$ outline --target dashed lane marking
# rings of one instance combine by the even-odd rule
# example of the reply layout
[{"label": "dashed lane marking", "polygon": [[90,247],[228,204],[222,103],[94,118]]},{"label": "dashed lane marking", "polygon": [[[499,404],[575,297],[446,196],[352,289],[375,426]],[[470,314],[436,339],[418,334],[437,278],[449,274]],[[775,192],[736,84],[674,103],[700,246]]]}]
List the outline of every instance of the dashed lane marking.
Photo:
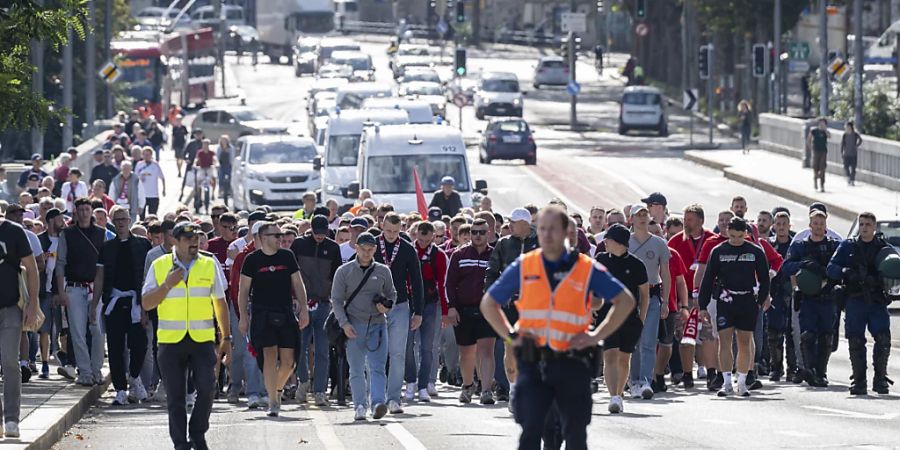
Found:
[{"label": "dashed lane marking", "polygon": [[324,412],[318,409],[308,409],[307,411],[310,417],[314,422],[317,436],[325,448],[332,449],[343,449],[345,448],[335,433],[333,427]]},{"label": "dashed lane marking", "polygon": [[385,427],[400,443],[406,450],[425,450],[426,448],[422,443],[399,423],[394,422],[387,425]]}]

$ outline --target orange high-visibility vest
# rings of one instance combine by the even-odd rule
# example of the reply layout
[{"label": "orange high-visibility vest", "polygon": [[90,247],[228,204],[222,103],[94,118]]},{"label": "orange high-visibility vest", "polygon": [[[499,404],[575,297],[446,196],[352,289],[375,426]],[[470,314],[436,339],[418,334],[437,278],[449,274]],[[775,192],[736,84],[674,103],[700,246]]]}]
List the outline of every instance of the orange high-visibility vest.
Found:
[{"label": "orange high-visibility vest", "polygon": [[564,279],[559,282],[555,290],[551,290],[540,248],[523,255],[521,263],[521,294],[517,304],[521,316],[516,325],[519,332],[535,335],[539,346],[547,346],[556,351],[565,351],[569,349],[569,341],[576,335],[587,331],[592,321],[589,284],[594,262],[587,255],[579,254],[577,260]]}]

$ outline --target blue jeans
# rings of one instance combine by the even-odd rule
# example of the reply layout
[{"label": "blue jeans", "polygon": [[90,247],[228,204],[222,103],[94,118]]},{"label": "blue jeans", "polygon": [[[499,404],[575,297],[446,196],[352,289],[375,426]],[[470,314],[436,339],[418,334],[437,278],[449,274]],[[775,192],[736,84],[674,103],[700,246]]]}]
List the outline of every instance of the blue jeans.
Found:
[{"label": "blue jeans", "polygon": [[310,312],[310,324],[302,330],[301,345],[299,352],[299,361],[296,370],[299,383],[307,383],[309,379],[309,370],[308,366],[310,341],[312,340],[315,346],[315,355],[312,393],[324,393],[327,387],[329,362],[329,345],[324,326],[327,317],[331,310],[331,303],[326,301],[318,303],[315,311]]},{"label": "blue jeans", "polygon": [[[353,404],[371,406],[385,403],[386,381],[385,367],[387,362],[388,350],[387,326],[383,323],[368,324],[364,323],[352,324],[358,337],[354,339],[348,339],[346,346],[346,356],[350,370],[350,382]],[[366,402],[371,394],[371,403]]]},{"label": "blue jeans", "polygon": [[[440,328],[439,315],[439,307],[437,302],[426,302],[423,309],[423,316],[422,325],[415,331],[409,332],[409,337],[407,341],[405,379],[409,383],[417,382],[419,390],[425,388],[430,381],[430,373],[433,359],[434,341],[436,334],[436,327]],[[419,343],[419,354],[417,358],[413,346],[417,339]],[[417,359],[419,363],[417,372]]]},{"label": "blue jeans", "polygon": [[387,314],[388,356],[390,363],[388,370],[387,393],[387,399],[400,402],[402,386],[406,361],[406,351],[411,317],[409,302],[396,304]]},{"label": "blue jeans", "polygon": [[[69,304],[67,308],[69,331],[69,338],[72,342],[75,355],[69,355],[70,359],[74,356],[78,370],[79,376],[92,378],[101,375],[105,350],[105,338],[100,328],[99,321],[93,325],[89,325],[90,296],[87,287],[65,287],[69,300]],[[92,338],[89,345],[87,338],[88,331],[90,331]]]},{"label": "blue jeans", "polygon": [[249,352],[247,348],[248,343],[246,337],[241,334],[239,328],[239,323],[234,306],[230,305],[230,316],[231,330],[233,337],[233,343],[232,362],[230,367],[231,373],[231,383],[230,388],[231,392],[240,392],[242,382],[245,382],[245,393],[247,396],[256,395],[261,397],[266,395],[266,392],[261,371],[255,358]]},{"label": "blue jeans", "polygon": [[[436,317],[435,335],[433,343],[432,363],[428,381],[428,383],[436,384],[437,380],[438,370],[440,366],[440,357],[443,353],[446,359],[447,355],[445,354],[445,333],[448,331],[453,338],[452,343],[454,344],[452,350],[456,350],[455,345],[455,337],[452,327],[442,328],[441,324],[442,320],[442,312],[439,305],[435,310]],[[458,362],[458,353],[456,359]]]},{"label": "blue jeans", "polygon": [[873,336],[880,332],[890,329],[890,315],[886,305],[880,304],[870,304],[860,297],[852,297],[846,302],[845,323],[845,335],[848,337],[865,337],[866,327]]},{"label": "blue jeans", "polygon": [[755,344],[754,362],[757,363],[761,362],[763,358],[763,352],[766,348],[766,339],[765,316],[765,311],[760,307],[757,319],[756,326],[754,330],[753,337]]},{"label": "blue jeans", "polygon": [[634,383],[650,382],[653,378],[654,374],[656,355],[656,350],[658,335],[658,325],[661,305],[659,297],[655,296],[651,296],[649,300],[648,312],[644,323],[648,325],[643,327],[640,339],[631,357],[630,380]]}]

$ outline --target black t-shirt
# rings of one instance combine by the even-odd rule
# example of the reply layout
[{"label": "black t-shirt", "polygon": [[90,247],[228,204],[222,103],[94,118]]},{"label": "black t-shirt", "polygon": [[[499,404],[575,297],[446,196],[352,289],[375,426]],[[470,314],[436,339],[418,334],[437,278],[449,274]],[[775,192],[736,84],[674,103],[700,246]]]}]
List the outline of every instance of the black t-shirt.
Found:
[{"label": "black t-shirt", "polygon": [[810,131],[813,138],[813,150],[817,152],[827,152],[827,135],[826,131],[817,128]]},{"label": "black t-shirt", "polygon": [[[626,287],[639,305],[640,301],[640,294],[639,287],[643,284],[648,283],[648,279],[646,267],[642,261],[632,254],[627,252],[621,256],[616,256],[607,252],[603,252],[596,255],[595,259],[606,267],[609,273],[617,279]],[[639,306],[634,309],[634,314],[639,316]]]},{"label": "black t-shirt", "polygon": [[705,308],[713,295],[714,284],[718,282],[720,288],[735,292],[752,292],[758,281],[759,287],[758,303],[764,300],[770,289],[769,266],[765,253],[759,246],[745,241],[739,246],[733,246],[727,240],[714,248],[710,254],[708,264],[700,287],[699,298],[700,306]]},{"label": "black t-shirt", "polygon": [[185,145],[188,132],[187,128],[183,125],[178,126],[174,127],[172,131],[173,143],[176,147],[182,147]]},{"label": "black t-shirt", "polygon": [[25,231],[21,226],[4,219],[0,223],[0,287],[0,307],[6,307],[16,305],[19,299],[18,278],[21,259],[33,254]]},{"label": "black t-shirt", "polygon": [[[113,280],[113,287],[121,291],[135,290],[139,287],[134,279],[134,271],[131,266],[132,254],[130,239],[123,241],[119,240],[118,243],[119,246],[117,259],[118,263],[114,269]],[[102,264],[102,256],[100,262]]]},{"label": "black t-shirt", "polygon": [[291,276],[300,270],[293,253],[286,249],[280,249],[273,255],[267,255],[259,249],[247,255],[242,267],[241,274],[252,278],[250,297],[254,307],[262,306],[268,308],[291,308],[292,296]]}]

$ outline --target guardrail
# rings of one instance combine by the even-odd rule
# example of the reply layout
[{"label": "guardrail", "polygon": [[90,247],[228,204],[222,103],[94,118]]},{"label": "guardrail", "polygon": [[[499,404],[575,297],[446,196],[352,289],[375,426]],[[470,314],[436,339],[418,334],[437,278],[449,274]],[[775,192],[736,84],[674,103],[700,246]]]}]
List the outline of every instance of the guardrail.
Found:
[{"label": "guardrail", "polygon": [[[549,33],[531,31],[509,30],[504,28],[496,29],[490,29],[484,28],[481,33],[485,41],[496,43],[542,47],[556,46],[560,44],[560,36]],[[400,31],[400,25],[390,22],[370,22],[345,20],[338,28],[341,32],[389,35],[398,35]],[[412,34],[412,38],[429,39],[440,39],[440,35],[435,26],[416,24],[406,24],[404,29]]]}]

